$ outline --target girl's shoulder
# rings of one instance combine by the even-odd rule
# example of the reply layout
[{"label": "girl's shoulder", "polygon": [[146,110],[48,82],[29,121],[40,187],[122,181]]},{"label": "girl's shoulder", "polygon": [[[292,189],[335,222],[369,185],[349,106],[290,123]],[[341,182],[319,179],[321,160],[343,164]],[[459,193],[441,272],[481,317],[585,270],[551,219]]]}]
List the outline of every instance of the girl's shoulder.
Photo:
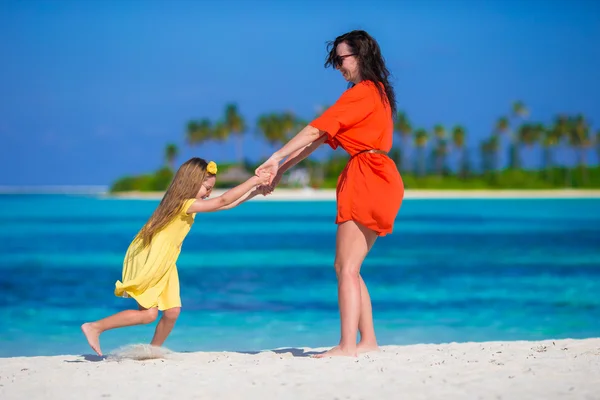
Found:
[{"label": "girl's shoulder", "polygon": [[184,200],[181,208],[180,213],[185,214],[187,214],[187,212],[189,208],[197,199],[195,198],[189,198],[191,199],[186,199]]}]

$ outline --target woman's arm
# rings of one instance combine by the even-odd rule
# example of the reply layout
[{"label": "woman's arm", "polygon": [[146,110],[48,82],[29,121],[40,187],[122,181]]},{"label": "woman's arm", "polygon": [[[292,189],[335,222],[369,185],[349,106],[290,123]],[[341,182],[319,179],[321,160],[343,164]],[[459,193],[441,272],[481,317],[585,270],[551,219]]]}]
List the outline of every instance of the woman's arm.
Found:
[{"label": "woman's arm", "polygon": [[291,154],[281,166],[278,170],[277,174],[272,180],[270,184],[262,187],[264,188],[263,193],[265,196],[273,192],[275,188],[279,183],[284,173],[291,168],[307,157],[312,153],[323,143],[324,143],[327,137],[326,135],[322,135],[321,137],[304,148],[297,151]]},{"label": "woman's arm", "polygon": [[297,151],[305,148],[317,140],[322,136],[324,136],[324,132],[321,132],[320,130],[309,125],[307,125],[287,143],[279,150],[274,153],[271,158],[279,162],[293,153]]},{"label": "woman's arm", "polygon": [[269,171],[271,174],[271,179],[269,183],[271,183],[275,177],[279,168],[279,162],[297,151],[301,151],[314,142],[321,138],[325,133],[314,127],[307,125],[280,149],[274,153],[271,157],[256,169],[257,176],[262,171]]},{"label": "woman's arm", "polygon": [[323,135],[316,140],[311,143],[307,146],[292,153],[279,168],[279,172],[281,175],[306,158],[316,150],[320,145],[324,143],[327,137],[324,133]]}]

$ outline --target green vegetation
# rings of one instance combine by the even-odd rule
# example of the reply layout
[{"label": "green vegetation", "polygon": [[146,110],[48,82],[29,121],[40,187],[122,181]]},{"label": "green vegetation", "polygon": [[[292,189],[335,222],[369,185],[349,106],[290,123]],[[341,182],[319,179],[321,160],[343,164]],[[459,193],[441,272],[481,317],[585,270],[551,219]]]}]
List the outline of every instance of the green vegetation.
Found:
[{"label": "green vegetation", "polygon": [[[586,151],[594,145],[600,160],[600,129],[593,135],[589,124],[583,115],[558,115],[550,126],[527,120],[528,110],[522,102],[515,102],[508,116],[500,117],[492,127],[490,137],[480,143],[478,160],[481,164],[477,169],[473,164],[473,148],[467,148],[467,131],[461,124],[448,128],[438,124],[429,131],[421,127],[414,128],[404,111],[399,112],[394,123],[394,129],[398,139],[390,154],[401,172],[406,188],[441,189],[537,189],[560,188],[600,188],[600,166],[590,167],[585,157]],[[219,175],[224,177],[233,166],[244,173],[252,174],[257,165],[249,162],[244,158],[243,137],[250,130],[235,104],[227,104],[223,118],[214,122],[208,119],[188,121],[185,138],[187,145],[194,147],[209,141],[223,141],[235,136],[237,163],[219,163]],[[172,178],[178,151],[176,144],[166,144],[164,156],[165,165],[155,172],[139,176],[129,176],[118,179],[111,187],[111,192],[134,191],[164,191]],[[282,145],[308,123],[290,112],[265,114],[259,117],[256,126],[257,131],[268,144],[275,146]],[[334,188],[338,177],[349,157],[340,149],[328,160],[320,161],[312,159],[304,160],[299,166],[308,169],[311,185],[316,188]],[[538,146],[542,150],[541,169],[522,169],[522,157],[524,152]],[[554,161],[554,155],[560,146],[573,151],[577,156],[577,166],[570,168],[557,165]],[[498,162],[503,142],[507,142],[508,167],[501,170]],[[218,179],[218,187],[230,187],[240,180]],[[453,154],[458,158],[457,166],[454,171],[448,167],[448,157]]]}]

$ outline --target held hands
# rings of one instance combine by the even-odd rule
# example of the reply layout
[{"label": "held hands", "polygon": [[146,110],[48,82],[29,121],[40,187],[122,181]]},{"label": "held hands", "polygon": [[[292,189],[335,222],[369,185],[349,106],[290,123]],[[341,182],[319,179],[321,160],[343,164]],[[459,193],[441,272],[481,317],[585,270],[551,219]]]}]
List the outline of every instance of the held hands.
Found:
[{"label": "held hands", "polygon": [[279,162],[271,157],[256,169],[255,173],[259,176],[263,172],[268,170],[270,177],[269,181],[259,187],[259,188],[264,197],[265,196],[273,192],[274,188],[276,187],[281,179],[282,175],[281,173],[278,173],[279,166]]},{"label": "held hands", "polygon": [[265,196],[272,193],[275,188],[279,183],[283,174],[279,173],[273,178],[271,184],[267,184],[263,185],[260,186],[259,189],[263,195],[264,196]]},{"label": "held hands", "polygon": [[256,177],[257,185],[264,186],[264,185],[268,185],[271,180],[271,174],[269,171],[265,170],[260,170],[262,171],[257,171]]},{"label": "held hands", "polygon": [[279,167],[279,162],[272,157],[256,168],[255,172],[258,177],[260,173],[260,172],[265,171],[269,172],[271,177],[268,183],[270,185],[272,184],[273,180],[277,175],[277,174]]}]

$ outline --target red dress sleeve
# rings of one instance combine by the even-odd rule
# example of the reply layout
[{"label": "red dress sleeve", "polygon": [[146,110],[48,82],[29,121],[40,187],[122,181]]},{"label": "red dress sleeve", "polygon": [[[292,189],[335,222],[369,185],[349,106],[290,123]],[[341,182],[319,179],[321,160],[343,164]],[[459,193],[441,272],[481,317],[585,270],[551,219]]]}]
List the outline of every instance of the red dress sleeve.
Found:
[{"label": "red dress sleeve", "polygon": [[355,125],[366,118],[375,108],[375,100],[373,96],[373,92],[370,87],[371,82],[362,82],[345,91],[335,103],[309,124],[310,125],[322,131],[326,132],[327,136],[326,142],[335,150],[339,144],[335,136],[341,131],[343,131]]}]

